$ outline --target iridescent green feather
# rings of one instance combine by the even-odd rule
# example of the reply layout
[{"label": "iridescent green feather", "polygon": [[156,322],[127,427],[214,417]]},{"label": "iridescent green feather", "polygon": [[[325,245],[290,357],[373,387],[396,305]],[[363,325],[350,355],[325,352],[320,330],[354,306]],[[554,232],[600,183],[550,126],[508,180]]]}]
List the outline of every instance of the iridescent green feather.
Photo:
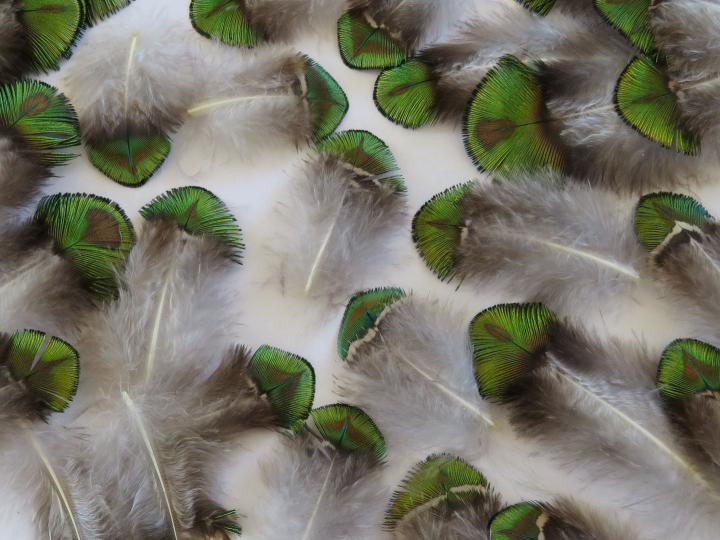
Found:
[{"label": "iridescent green feather", "polygon": [[79,125],[75,111],[65,96],[44,82],[23,80],[0,86],[0,128],[12,131],[30,148],[37,152],[37,158],[45,165],[59,165],[72,159],[77,155],[59,151],[80,144]]},{"label": "iridescent green feather", "polygon": [[332,76],[313,60],[306,56],[305,61],[306,65],[305,82],[306,91],[304,96],[309,105],[313,138],[317,141],[331,134],[338,126],[347,112],[349,106],[346,94]]},{"label": "iridescent green feather", "polygon": [[280,418],[283,425],[295,431],[308,417],[314,399],[315,385],[315,374],[311,365],[304,359],[296,355],[268,346],[262,346],[256,350],[249,364],[249,369],[261,393],[267,396]]},{"label": "iridescent green feather", "polygon": [[101,299],[109,299],[114,297],[117,291],[116,273],[123,268],[135,239],[133,226],[122,209],[110,200],[92,195],[78,194],[58,194],[43,198],[38,205],[33,221],[42,228],[53,241],[56,252],[69,259],[84,279],[89,290]]},{"label": "iridescent green feather", "polygon": [[317,145],[318,150],[337,156],[341,160],[367,176],[390,186],[399,193],[403,193],[407,191],[403,178],[399,172],[399,168],[392,153],[384,142],[372,133],[362,130],[351,130],[333,134],[320,141]]},{"label": "iridescent green feather", "polygon": [[595,7],[606,21],[629,39],[631,43],[637,47],[645,54],[651,54],[655,48],[654,37],[651,22],[650,7],[654,0],[594,0]]},{"label": "iridescent green feather", "polygon": [[673,342],[663,352],[659,366],[657,378],[657,386],[661,396],[666,399],[681,400],[703,393],[720,393],[720,349],[706,343],[692,339],[681,339]]},{"label": "iridescent green feather", "polygon": [[419,59],[411,59],[394,68],[384,70],[377,79],[374,90],[374,100],[380,112],[390,120],[404,127],[411,128],[418,128],[434,122],[436,118],[436,109],[437,101],[436,84],[437,80],[431,67]]},{"label": "iridescent green feather", "polygon": [[313,409],[310,414],[311,425],[320,435],[324,439],[333,444],[338,450],[346,452],[371,452],[378,461],[383,461],[386,451],[384,437],[370,417],[362,410],[353,406],[342,404],[335,404]]},{"label": "iridescent green feather", "polygon": [[698,138],[683,126],[677,97],[670,87],[670,83],[662,68],[646,57],[638,57],[631,61],[619,79],[615,92],[615,105],[621,117],[632,127],[647,138],[667,148],[689,155],[697,155],[700,150],[700,143]]},{"label": "iridescent green feather", "polygon": [[478,168],[487,171],[508,174],[518,172],[532,172],[547,168],[563,171],[565,166],[564,155],[551,130],[538,71],[524,64],[514,56],[508,55],[500,59],[497,66],[490,71],[476,89],[466,111],[463,127],[466,150]]},{"label": "iridescent green feather", "polygon": [[426,510],[441,504],[446,504],[452,507],[461,505],[470,504],[487,491],[488,487],[487,481],[479,471],[458,457],[446,454],[431,456],[414,467],[401,483],[398,490],[394,492],[389,508],[386,512],[384,524],[386,529],[393,531],[402,520],[412,513],[421,509]]},{"label": "iridescent green feather", "polygon": [[388,287],[368,290],[358,293],[350,299],[344,313],[338,338],[338,353],[343,360],[347,359],[348,353],[352,344],[364,338],[370,329],[374,327],[379,317],[392,305],[406,296],[405,292],[401,289]]},{"label": "iridescent green feather", "polygon": [[551,11],[555,4],[556,0],[516,0],[524,7],[529,10],[539,15],[544,16],[548,14]]},{"label": "iridescent green feather", "polygon": [[94,24],[117,12],[131,4],[133,0],[81,0],[81,4],[84,6],[85,16],[85,24],[89,26]]},{"label": "iridescent green feather", "polygon": [[197,32],[206,37],[219,40],[227,45],[252,47],[257,44],[257,36],[252,27],[245,11],[245,2],[241,0],[192,0],[190,7],[190,20]]},{"label": "iridescent green feather", "polygon": [[669,234],[673,231],[677,224],[682,224],[692,227],[702,227],[712,220],[712,215],[697,201],[689,196],[673,193],[661,192],[646,195],[640,199],[635,214],[635,231],[638,239],[648,252],[652,252],[664,242]]},{"label": "iridescent green feather", "polygon": [[406,58],[406,50],[397,40],[392,37],[386,29],[380,27],[362,10],[350,10],[343,14],[338,21],[338,39],[341,56],[347,66],[357,69],[382,69],[397,66]]},{"label": "iridescent green feather", "polygon": [[538,504],[531,502],[523,502],[504,509],[493,517],[489,527],[491,540],[539,540],[544,531],[544,524],[547,522],[548,516],[544,509]]},{"label": "iridescent green feather", "polygon": [[142,217],[148,220],[156,218],[164,218],[173,221],[183,230],[190,234],[212,238],[228,247],[230,257],[238,263],[242,260],[242,255],[244,248],[241,231],[234,216],[228,208],[219,198],[209,191],[196,185],[172,189],[156,198],[139,210]]},{"label": "iridescent green feather", "polygon": [[11,338],[4,362],[15,380],[23,383],[24,387],[47,409],[57,412],[65,410],[75,396],[79,378],[79,359],[77,351],[65,341],[34,330],[19,330]]},{"label": "iridescent green feather", "polygon": [[229,534],[240,536],[243,531],[237,522],[237,514],[236,510],[229,510],[212,516],[209,520],[211,527],[215,530],[222,531]]},{"label": "iridescent green feather", "polygon": [[509,398],[515,384],[539,365],[538,359],[544,352],[550,340],[552,330],[556,322],[555,315],[542,304],[503,304],[489,308],[476,316],[470,326],[470,337],[473,350],[475,377],[480,393],[483,398],[502,402]]},{"label": "iridescent green feather", "polygon": [[69,55],[71,48],[79,34],[83,23],[84,13],[79,0],[18,0],[18,18],[28,34],[31,51],[32,65],[35,70],[45,72],[58,69],[60,61]]},{"label": "iridescent green feather", "polygon": [[91,163],[101,172],[111,179],[123,185],[131,187],[140,187],[150,179],[165,161],[171,149],[171,143],[167,136],[161,134],[141,135],[127,134],[118,138],[100,143],[87,141],[85,146]]},{"label": "iridescent green feather", "polygon": [[437,195],[424,204],[414,217],[412,228],[413,239],[420,255],[430,269],[442,280],[449,280],[453,278],[456,265],[456,251],[459,245],[465,224],[462,218],[462,201],[472,188],[472,181],[451,188]]}]

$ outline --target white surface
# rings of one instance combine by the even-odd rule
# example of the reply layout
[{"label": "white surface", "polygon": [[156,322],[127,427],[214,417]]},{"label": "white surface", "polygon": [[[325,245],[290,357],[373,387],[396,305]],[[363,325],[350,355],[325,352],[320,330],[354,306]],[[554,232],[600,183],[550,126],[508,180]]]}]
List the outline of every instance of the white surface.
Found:
[{"label": "white surface", "polygon": [[[196,179],[185,176],[178,166],[178,155],[173,152],[161,171],[141,189],[122,188],[92,168],[84,155],[59,171],[61,176],[50,185],[48,192],[90,192],[116,200],[137,223],[140,206],[172,187],[198,183],[210,189],[232,208],[242,227],[247,248],[244,266],[237,281],[226,286],[238,292],[243,313],[239,321],[228,321],[228,331],[235,333],[239,342],[255,347],[265,343],[295,352],[310,360],[317,372],[316,406],[338,401],[333,391],[333,372],[342,369],[334,348],[342,307],[330,310],[299,298],[285,298],[281,294],[266,250],[276,232],[274,213],[303,157],[303,149],[272,145],[251,163],[232,161]],[[410,212],[404,230],[399,232],[398,252],[386,267],[377,269],[374,286],[397,285],[422,294],[432,294],[449,300],[468,313],[468,322],[474,313],[500,301],[522,300],[522,291],[488,291],[440,283],[425,267],[415,251],[410,235],[410,217],[428,198],[454,184],[478,176],[464,150],[459,126],[443,125],[411,132],[389,122],[376,109],[371,98],[377,72],[350,71],[340,60],[333,26],[324,33],[304,37],[296,47],[318,61],[345,88],[351,108],[339,129],[363,129],[371,131],[386,142],[395,155],[407,183]],[[253,516],[259,508],[262,490],[257,463],[279,443],[279,435],[261,434],[243,438],[236,448],[229,449],[226,462],[222,464],[217,499],[242,514],[243,538],[253,540]],[[576,314],[596,323],[602,331],[634,339],[641,337],[658,350],[687,329],[680,320],[674,320],[666,306],[649,297],[627,299],[619,310],[598,312],[590,306],[579,306]],[[510,500],[520,496],[541,496],[529,490],[515,472],[518,463],[510,456],[488,456],[488,462],[477,464]],[[33,510],[22,504],[12,504],[12,493],[3,493],[0,505],[0,539],[34,539],[30,522]],[[390,447],[388,484],[396,484],[416,456],[396,456]],[[704,189],[696,194],[715,215],[720,215],[718,187]],[[177,0],[167,5],[186,14],[188,2]],[[47,78],[62,89],[61,73]],[[154,0],[137,0],[137,5]],[[188,22],[186,31],[194,32]]]}]

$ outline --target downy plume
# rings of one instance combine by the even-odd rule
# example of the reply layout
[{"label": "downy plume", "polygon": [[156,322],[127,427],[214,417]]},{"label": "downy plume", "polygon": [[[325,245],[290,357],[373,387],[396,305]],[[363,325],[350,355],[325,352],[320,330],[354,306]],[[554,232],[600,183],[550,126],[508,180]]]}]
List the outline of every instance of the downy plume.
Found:
[{"label": "downy plume", "polygon": [[272,251],[277,255],[281,285],[285,293],[323,299],[332,304],[343,302],[351,292],[363,285],[362,280],[380,265],[386,263],[393,234],[405,220],[405,185],[392,153],[380,139],[367,131],[348,131],[335,134],[317,143],[303,167],[300,177],[291,181],[288,195],[280,211],[286,230],[282,237],[273,239]]},{"label": "downy plume", "polygon": [[564,181],[554,174],[522,176],[509,181],[475,182],[454,186],[429,200],[416,215],[413,224],[413,236],[419,253],[427,265],[440,279],[489,283],[531,299],[541,301],[562,312],[574,305],[601,302],[605,299],[631,295],[638,285],[646,257],[633,232],[633,212],[621,199],[612,193],[571,181]]},{"label": "downy plume", "polygon": [[240,262],[243,247],[240,228],[226,206],[209,191],[196,187],[177,188],[155,199],[140,211],[146,221],[137,246],[128,262],[118,300],[99,313],[78,344],[87,362],[83,399],[78,401],[76,425],[89,426],[92,444],[87,446],[85,458],[91,465],[90,474],[102,489],[117,525],[117,535],[154,539],[212,537],[227,537],[240,531],[234,512],[220,506],[210,496],[213,468],[217,458],[240,433],[255,427],[293,427],[307,417],[314,392],[314,374],[310,365],[300,357],[269,347],[260,347],[252,356],[246,348],[232,346],[228,328],[233,298],[227,288],[235,263]]},{"label": "downy plume", "polygon": [[265,540],[376,540],[387,492],[382,480],[383,465],[385,454],[385,440],[372,419],[359,408],[342,404],[335,404],[314,409],[305,425],[291,438],[287,439],[281,453],[263,464],[264,481],[267,487],[267,497],[256,510],[260,529],[252,537]]},{"label": "downy plume", "polygon": [[[641,520],[648,536],[686,534],[699,538],[711,538],[717,527],[716,507],[720,497],[718,477],[714,470],[699,469],[675,436],[655,387],[656,361],[642,348],[611,339],[602,342],[559,320],[543,304],[508,304],[491,307],[477,315],[469,329],[474,351],[475,374],[480,394],[486,399],[503,404],[510,414],[518,436],[537,441],[573,481],[582,484],[607,485],[613,490],[606,498],[608,506],[621,506],[629,511],[630,516]],[[663,510],[669,503],[681,513],[669,515]]]},{"label": "downy plume", "polygon": [[415,456],[419,458],[433,452],[462,452],[475,460],[484,450],[482,440],[486,430],[494,423],[478,395],[472,373],[472,357],[465,329],[468,321],[438,301],[426,300],[415,295],[408,296],[399,288],[385,288],[361,292],[351,299],[344,314],[338,338],[338,351],[347,368],[338,376],[338,391],[344,400],[358,404],[382,425],[391,447],[396,449],[398,456]]}]

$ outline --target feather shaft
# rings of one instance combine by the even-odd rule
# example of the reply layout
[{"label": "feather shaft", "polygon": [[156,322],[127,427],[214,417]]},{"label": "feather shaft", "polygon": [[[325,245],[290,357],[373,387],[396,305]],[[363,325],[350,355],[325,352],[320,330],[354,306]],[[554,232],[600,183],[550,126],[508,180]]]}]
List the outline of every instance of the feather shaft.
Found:
[{"label": "feather shaft", "polygon": [[149,383],[152,377],[161,327],[164,318],[165,306],[168,292],[171,280],[170,278],[173,267],[171,265],[166,271],[162,288],[160,293],[160,297],[155,313],[145,366],[145,382]]},{"label": "feather shaft", "polygon": [[315,520],[321,506],[321,504],[328,487],[337,456],[337,453],[335,453],[330,463],[319,494],[318,495],[313,511],[308,521],[303,535],[302,540],[308,540],[312,531]]},{"label": "feather shaft", "polygon": [[562,245],[552,241],[540,239],[536,239],[531,237],[530,240],[539,243],[548,247],[562,251],[573,255],[582,258],[595,262],[602,266],[605,266],[629,277],[636,280],[640,279],[639,273],[633,268],[605,258],[588,251]]},{"label": "feather shaft", "polygon": [[692,238],[691,237],[690,242],[702,255],[704,259],[708,261],[712,268],[720,275],[720,267],[717,262],[703,247],[701,243]]},{"label": "feather shaft", "polygon": [[305,285],[304,291],[305,295],[309,294],[312,288],[313,283],[321,262],[328,247],[342,212],[343,207],[347,194],[347,188],[342,197],[340,204],[331,224],[326,234],[314,260]]},{"label": "feather shaft", "polygon": [[262,95],[248,96],[241,96],[210,101],[199,104],[188,109],[186,113],[192,116],[210,110],[224,106],[260,99],[270,99],[293,98],[295,97],[290,94],[279,94],[275,95],[267,94]]},{"label": "feather shaft", "polygon": [[124,85],[124,108],[126,119],[129,107],[130,93],[130,80],[133,67],[136,49],[139,37],[139,33],[133,33],[131,38],[125,72]]}]

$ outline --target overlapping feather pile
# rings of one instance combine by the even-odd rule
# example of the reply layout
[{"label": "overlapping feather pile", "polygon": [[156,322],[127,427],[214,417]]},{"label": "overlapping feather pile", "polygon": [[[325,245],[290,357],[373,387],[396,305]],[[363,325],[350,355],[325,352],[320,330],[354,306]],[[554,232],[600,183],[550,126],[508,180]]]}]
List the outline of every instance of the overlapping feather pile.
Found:
[{"label": "overlapping feather pile", "polygon": [[[33,519],[34,536],[64,539],[203,539],[372,540],[376,539],[605,540],[656,538],[714,539],[720,523],[720,332],[720,235],[710,199],[681,191],[715,180],[720,162],[720,4],[715,0],[446,0],[188,0],[181,11],[171,0],[11,0],[0,6],[0,408],[0,481]],[[297,148],[298,158],[262,224],[267,230],[262,284],[303,309],[291,349],[306,352],[317,330],[313,310],[339,323],[333,368],[317,370],[299,355],[266,344],[252,348],[257,314],[239,301],[236,284],[244,280],[245,212],[234,213],[213,191],[186,181],[209,182],[220,164],[250,163],[280,147]],[[416,185],[384,140],[364,129],[337,130],[348,112],[349,98],[333,76],[294,45],[303,37],[333,27],[339,58],[349,69],[380,70],[374,89],[375,105],[388,120],[412,129],[444,122],[484,176],[480,179],[444,178],[410,221]],[[166,167],[183,187],[148,194],[133,221],[114,201],[86,193],[41,194],[81,144],[89,165],[121,186],[141,187]],[[630,310],[645,319],[661,311],[674,325],[660,346],[643,336],[644,320],[615,320]],[[227,458],[247,458],[261,432],[267,441],[256,463],[228,473]],[[267,325],[285,343],[284,303]],[[404,263],[426,266],[420,286],[405,273]],[[69,58],[53,85],[28,78],[58,69]],[[426,293],[433,274],[446,284]],[[395,267],[395,280],[383,286],[381,276]],[[412,255],[402,259],[401,230]],[[623,323],[630,327],[623,338],[612,336]],[[475,289],[503,299],[494,304]]]}]

